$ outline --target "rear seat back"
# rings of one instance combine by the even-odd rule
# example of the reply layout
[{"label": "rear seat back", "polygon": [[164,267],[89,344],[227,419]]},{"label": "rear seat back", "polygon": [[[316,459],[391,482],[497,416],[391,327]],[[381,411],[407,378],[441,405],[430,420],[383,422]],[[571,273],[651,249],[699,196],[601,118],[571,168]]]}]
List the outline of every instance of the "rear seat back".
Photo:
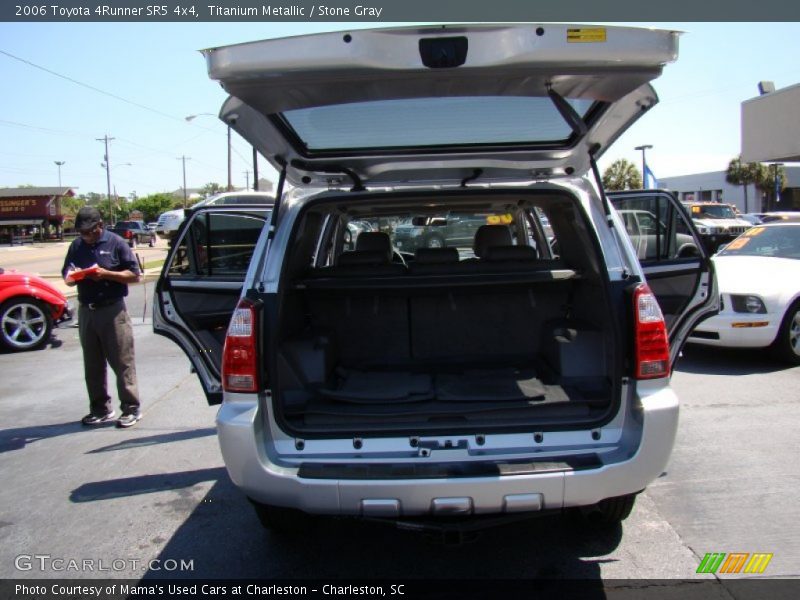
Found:
[{"label": "rear seat back", "polygon": [[409,268],[410,274],[444,274],[453,273],[455,267],[459,262],[459,256],[457,248],[420,248],[415,253],[415,257]]},{"label": "rear seat back", "polygon": [[392,263],[393,251],[390,236],[383,232],[363,232],[357,238],[355,250],[342,253],[337,259],[335,266],[316,269],[311,273],[313,277],[358,277],[403,275],[406,271],[406,267],[402,264]]}]

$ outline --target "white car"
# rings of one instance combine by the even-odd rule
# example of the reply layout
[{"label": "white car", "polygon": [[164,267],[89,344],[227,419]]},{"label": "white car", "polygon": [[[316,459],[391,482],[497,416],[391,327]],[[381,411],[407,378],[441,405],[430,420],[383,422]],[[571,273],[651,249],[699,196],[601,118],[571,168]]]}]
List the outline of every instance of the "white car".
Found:
[{"label": "white car", "polygon": [[770,347],[778,357],[795,364],[800,364],[800,223],[776,223],[759,225],[749,230],[729,244],[714,259],[723,308],[719,314],[701,323],[690,335],[689,342],[714,346],[749,348]]},{"label": "white car", "polygon": [[[251,499],[264,526],[284,529],[310,515],[338,515],[414,522],[413,527],[448,527],[576,509],[600,524],[617,525],[631,512],[636,494],[664,472],[677,430],[679,399],[669,384],[674,359],[697,320],[716,311],[718,301],[711,265],[701,247],[694,256],[678,256],[678,231],[692,231],[690,220],[672,195],[659,190],[604,195],[595,160],[659,99],[650,84],[677,55],[678,34],[672,31],[532,24],[356,30],[269,40],[206,50],[209,73],[231,94],[219,114],[280,172],[276,204],[268,219],[231,206],[197,208],[178,233],[155,291],[153,329],[178,343],[188,355],[210,403],[223,402],[216,419],[220,448],[232,481]],[[452,247],[419,247],[412,253],[394,251],[388,224],[442,220],[454,212],[484,222]],[[640,262],[615,207],[619,201],[626,209],[663,213],[663,226],[652,233],[657,251]],[[362,231],[348,249],[347,224],[355,222],[380,223],[375,231]]]},{"label": "white car", "polygon": [[[189,210],[193,210],[201,206],[247,204],[271,204],[275,201],[272,195],[262,192],[239,191],[221,193],[202,200],[191,206]],[[159,237],[170,240],[174,237],[185,218],[186,209],[176,209],[160,214],[155,229]]]}]

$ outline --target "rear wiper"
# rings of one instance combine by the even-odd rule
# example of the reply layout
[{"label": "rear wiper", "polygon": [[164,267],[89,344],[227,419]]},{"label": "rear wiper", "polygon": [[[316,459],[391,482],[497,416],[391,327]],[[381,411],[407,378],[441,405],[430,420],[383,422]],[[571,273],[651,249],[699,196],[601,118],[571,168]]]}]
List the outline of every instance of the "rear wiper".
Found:
[{"label": "rear wiper", "polygon": [[360,178],[352,169],[337,165],[316,165],[297,159],[291,161],[292,167],[307,171],[325,173],[342,173],[351,178],[353,185],[350,191],[354,192],[366,190]]}]

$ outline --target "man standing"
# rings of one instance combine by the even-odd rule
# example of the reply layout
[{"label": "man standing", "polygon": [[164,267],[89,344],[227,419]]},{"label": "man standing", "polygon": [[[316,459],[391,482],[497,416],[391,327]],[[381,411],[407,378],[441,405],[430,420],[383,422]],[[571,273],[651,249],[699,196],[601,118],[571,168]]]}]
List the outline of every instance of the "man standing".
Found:
[{"label": "man standing", "polygon": [[[101,215],[97,209],[88,206],[79,210],[74,225],[80,235],[69,247],[62,271],[67,285],[75,285],[77,278],[79,307],[78,316],[79,335],[83,352],[85,378],[90,404],[90,413],[80,421],[87,426],[95,426],[111,421],[115,415],[107,390],[106,377],[108,363],[115,373],[122,414],[116,422],[117,427],[131,427],[141,418],[135,366],[133,330],[123,299],[128,293],[128,284],[138,282],[140,278],[139,266],[129,246],[120,236],[104,230]],[[97,266],[82,277],[80,270]]]}]

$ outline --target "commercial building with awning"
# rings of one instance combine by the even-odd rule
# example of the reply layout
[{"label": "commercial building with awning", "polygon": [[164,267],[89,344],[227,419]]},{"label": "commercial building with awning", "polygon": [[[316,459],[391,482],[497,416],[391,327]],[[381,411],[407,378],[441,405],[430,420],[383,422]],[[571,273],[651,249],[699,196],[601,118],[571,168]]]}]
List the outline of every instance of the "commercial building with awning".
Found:
[{"label": "commercial building with awning", "polygon": [[0,234],[14,236],[19,235],[19,228],[41,228],[41,233],[48,238],[53,233],[60,237],[64,218],[62,207],[62,198],[67,197],[72,197],[76,194],[70,187],[27,187],[25,188],[6,188],[0,189]]}]

